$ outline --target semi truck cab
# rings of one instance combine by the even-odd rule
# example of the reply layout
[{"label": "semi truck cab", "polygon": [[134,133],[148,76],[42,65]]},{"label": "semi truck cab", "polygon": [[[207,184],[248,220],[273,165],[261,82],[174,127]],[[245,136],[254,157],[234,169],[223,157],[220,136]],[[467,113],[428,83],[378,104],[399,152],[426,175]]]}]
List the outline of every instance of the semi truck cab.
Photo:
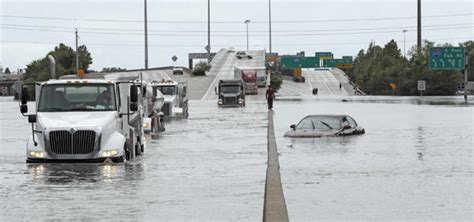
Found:
[{"label": "semi truck cab", "polygon": [[97,79],[81,79],[79,80],[51,80],[35,84],[35,92],[36,109],[34,113],[27,114],[28,110],[27,102],[29,93],[26,85],[22,85],[20,110],[23,115],[28,117],[28,121],[32,124],[32,134],[26,145],[27,162],[70,161],[102,161],[109,159],[115,162],[120,162],[132,159],[138,154],[144,142],[140,140],[139,130],[129,123],[141,118],[138,103],[138,88],[131,82],[120,84],[109,80]]},{"label": "semi truck cab", "polygon": [[243,81],[239,80],[219,80],[218,86],[215,91],[218,96],[218,105],[221,106],[245,106],[245,90]]}]

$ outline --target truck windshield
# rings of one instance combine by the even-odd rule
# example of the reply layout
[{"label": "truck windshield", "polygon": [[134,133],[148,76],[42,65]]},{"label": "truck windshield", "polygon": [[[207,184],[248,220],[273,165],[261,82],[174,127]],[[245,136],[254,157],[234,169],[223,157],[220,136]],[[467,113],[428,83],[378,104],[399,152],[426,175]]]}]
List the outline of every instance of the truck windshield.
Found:
[{"label": "truck windshield", "polygon": [[157,89],[160,90],[163,95],[175,95],[176,93],[175,86],[158,86]]},{"label": "truck windshield", "polygon": [[221,93],[240,93],[240,86],[221,86]]},{"label": "truck windshield", "polygon": [[42,88],[40,98],[38,111],[43,112],[79,111],[109,111],[116,110],[116,102],[113,84],[55,84],[53,85],[44,85]]}]

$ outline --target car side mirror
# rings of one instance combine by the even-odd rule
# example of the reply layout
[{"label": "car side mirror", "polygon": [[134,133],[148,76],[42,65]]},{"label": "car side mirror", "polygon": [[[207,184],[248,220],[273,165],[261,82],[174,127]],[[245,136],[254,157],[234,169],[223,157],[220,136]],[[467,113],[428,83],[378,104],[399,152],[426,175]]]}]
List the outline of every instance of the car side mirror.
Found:
[{"label": "car side mirror", "polygon": [[137,103],[131,103],[130,106],[130,110],[134,112],[138,110],[138,107]]},{"label": "car side mirror", "polygon": [[130,92],[130,102],[132,103],[136,103],[138,100],[138,93],[137,86],[135,85],[131,85]]},{"label": "car side mirror", "polygon": [[28,89],[26,87],[22,87],[21,94],[21,103],[22,105],[26,105],[28,100]]},{"label": "car side mirror", "polygon": [[343,128],[344,130],[353,128],[349,125],[344,125]]},{"label": "car side mirror", "polygon": [[28,108],[26,104],[21,104],[20,108],[20,112],[23,114],[28,112]]},{"label": "car side mirror", "polygon": [[28,122],[31,123],[36,123],[37,121],[37,116],[33,114],[34,115],[28,115]]},{"label": "car side mirror", "polygon": [[290,128],[294,130],[296,129],[296,125],[295,124],[291,124],[293,125],[290,125]]}]

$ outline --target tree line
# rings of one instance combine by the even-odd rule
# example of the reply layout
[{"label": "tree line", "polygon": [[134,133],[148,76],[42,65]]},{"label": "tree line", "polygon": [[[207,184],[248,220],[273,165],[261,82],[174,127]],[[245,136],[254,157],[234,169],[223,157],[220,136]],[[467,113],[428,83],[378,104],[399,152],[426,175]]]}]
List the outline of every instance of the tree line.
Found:
[{"label": "tree line", "polygon": [[[447,44],[437,44],[425,40],[420,53],[417,53],[416,45],[409,50],[408,58],[403,56],[395,41],[392,40],[382,47],[371,43],[367,50],[360,50],[354,61],[353,68],[345,70],[349,77],[361,90],[370,95],[418,95],[417,86],[417,80],[426,80],[426,88],[425,95],[455,95],[458,84],[464,82],[464,73],[459,70],[452,70],[435,71],[428,68],[428,49],[435,46],[442,47],[450,47],[453,45]],[[467,41],[458,45],[464,47],[468,54],[469,59],[468,64],[474,64],[474,46],[473,41]],[[468,65],[469,81],[474,81],[473,67]]]}]

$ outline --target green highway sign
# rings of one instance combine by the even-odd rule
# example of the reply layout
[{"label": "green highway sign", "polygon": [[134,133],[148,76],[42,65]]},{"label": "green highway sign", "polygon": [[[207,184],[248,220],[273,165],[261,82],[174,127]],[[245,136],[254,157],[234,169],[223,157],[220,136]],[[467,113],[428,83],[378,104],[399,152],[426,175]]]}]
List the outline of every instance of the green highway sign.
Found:
[{"label": "green highway sign", "polygon": [[299,67],[301,57],[287,56],[282,56],[281,59],[281,64],[283,68],[287,68],[287,69],[291,68],[295,68]]},{"label": "green highway sign", "polygon": [[315,68],[319,67],[319,57],[300,57],[288,56],[284,56],[282,57],[281,58],[281,63],[283,68],[291,69],[292,68]]},{"label": "green highway sign", "polygon": [[301,68],[316,68],[320,66],[320,61],[319,57],[302,57],[300,61]]},{"label": "green highway sign", "polygon": [[315,57],[319,57],[321,60],[326,59],[332,59],[333,57],[333,56],[332,52],[315,52]]},{"label": "green highway sign", "polygon": [[342,59],[352,60],[351,61],[353,60],[353,56],[342,56]]},{"label": "green highway sign", "polygon": [[465,51],[463,47],[434,47],[429,49],[429,68],[435,70],[461,70],[465,68]]},{"label": "green highway sign", "polygon": [[323,67],[335,67],[339,65],[347,65],[352,64],[352,60],[345,58],[347,59],[333,59],[323,60]]}]

